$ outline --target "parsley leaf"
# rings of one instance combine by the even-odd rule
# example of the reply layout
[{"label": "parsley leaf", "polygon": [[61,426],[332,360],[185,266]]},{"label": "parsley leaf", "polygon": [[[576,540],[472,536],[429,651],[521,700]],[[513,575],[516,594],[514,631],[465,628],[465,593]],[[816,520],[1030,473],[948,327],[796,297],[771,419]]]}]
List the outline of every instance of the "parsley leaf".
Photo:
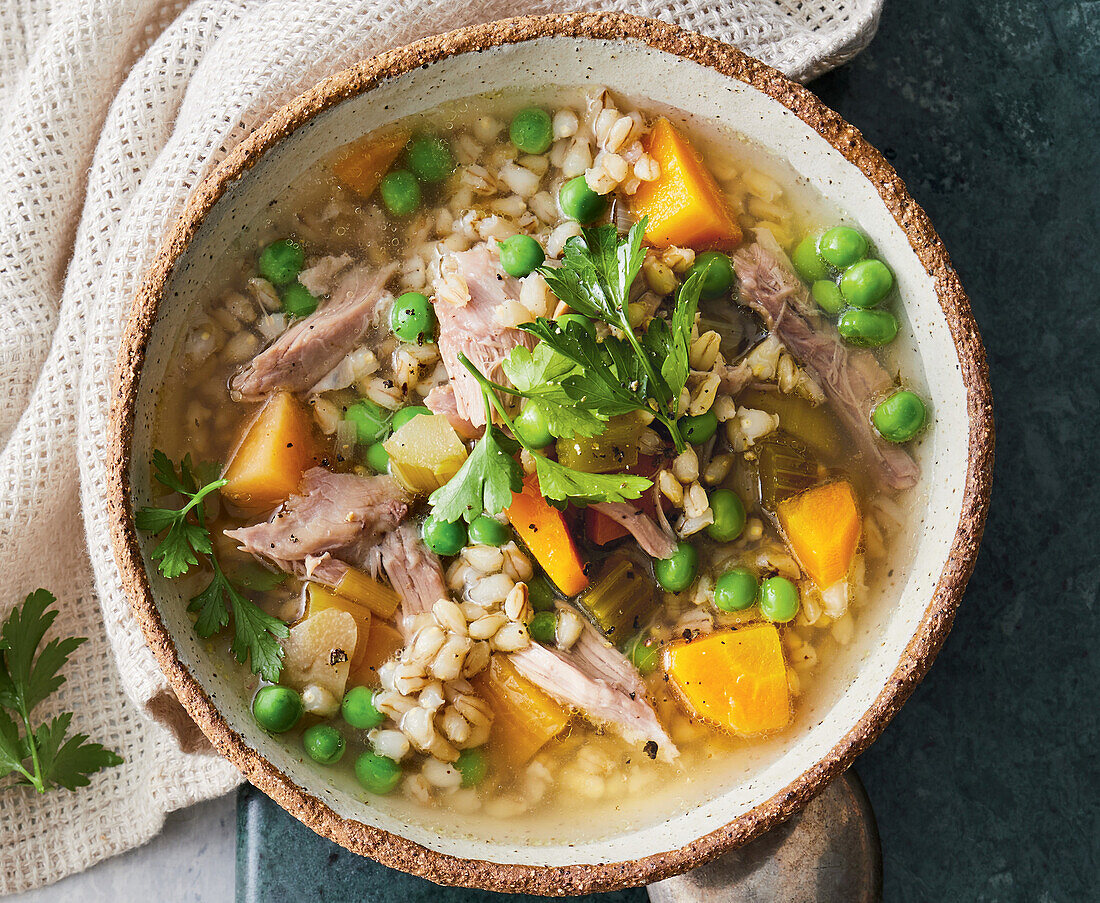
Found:
[{"label": "parsley leaf", "polygon": [[514,493],[522,490],[522,469],[514,457],[520,445],[505,435],[502,430],[492,424],[491,411],[487,406],[487,426],[484,434],[457,473],[445,484],[430,495],[429,502],[433,508],[433,516],[440,520],[452,522],[462,519],[470,523],[484,512],[497,514],[511,504]]},{"label": "parsley leaf", "polygon": [[[182,458],[179,475],[164,451],[156,450],[153,455],[153,471],[155,479],[167,488],[188,498],[188,502],[179,510],[146,506],[136,512],[135,523],[138,529],[155,534],[167,530],[166,534],[152,552],[152,558],[158,561],[158,568],[163,575],[171,579],[185,574],[199,562],[199,555],[211,554],[210,535],[203,522],[203,498],[227,483],[224,479],[215,479],[199,487],[189,454]],[[189,516],[194,510],[194,521]]]},{"label": "parsley leaf", "polygon": [[560,266],[540,266],[539,271],[556,296],[578,312],[611,325],[619,334],[598,340],[572,323],[565,330],[544,319],[521,326],[550,346],[553,352],[575,363],[579,369],[558,379],[572,400],[604,417],[633,410],[648,410],[667,428],[678,453],[686,447],[677,423],[677,406],[690,372],[689,349],[704,274],[692,274],[677,293],[670,323],[659,319],[652,320],[642,342],[629,323],[629,294],[646,254],[641,244],[647,223],[645,217],[631,228],[625,239],[620,239],[614,225],[582,230],[581,236],[566,243]]},{"label": "parsley leaf", "polygon": [[[249,660],[252,671],[273,682],[278,681],[284,651],[278,640],[288,636],[288,629],[282,621],[266,613],[241,593],[223,571],[212,549],[212,540],[204,519],[203,498],[225,484],[226,480],[217,478],[216,468],[203,464],[193,466],[189,454],[182,459],[178,474],[167,454],[157,449],[153,455],[153,475],[159,483],[189,499],[181,509],[145,507],[136,512],[135,523],[138,529],[155,534],[166,531],[151,555],[164,577],[175,578],[186,573],[204,557],[208,559],[214,575],[205,589],[190,600],[188,610],[197,613],[195,628],[200,637],[210,637],[232,624],[234,633],[230,648],[239,662]],[[249,573],[243,566],[239,580],[243,585],[260,590],[272,588],[284,579],[278,575]]]},{"label": "parsley leaf", "polygon": [[202,638],[211,636],[228,626],[231,614],[234,627],[234,636],[230,648],[239,663],[250,659],[251,670],[270,682],[277,682],[281,668],[284,651],[278,640],[288,637],[289,631],[284,622],[265,612],[239,592],[227,578],[215,557],[210,558],[214,574],[208,586],[191,600],[187,610],[198,613],[195,630]]},{"label": "parsley leaf", "polygon": [[581,504],[597,502],[620,502],[637,498],[653,484],[646,478],[625,474],[593,474],[568,468],[541,455],[535,454],[535,465],[541,492],[548,500]]},{"label": "parsley leaf", "polygon": [[503,368],[515,389],[515,393],[523,396],[544,415],[550,433],[558,438],[589,437],[601,434],[606,427],[606,419],[593,410],[578,406],[562,385],[562,379],[577,369],[575,362],[554,351],[549,345],[540,342],[532,352],[523,346],[516,346],[503,363]]},{"label": "parsley leaf", "polygon": [[42,639],[56,618],[57,611],[49,608],[57,599],[48,591],[39,589],[27,597],[22,605],[15,608],[0,628],[0,778],[14,773],[16,783],[32,786],[40,793],[57,786],[74,789],[88,784],[90,775],[104,768],[121,764],[122,758],[81,733],[67,734],[73,713],[63,713],[33,729],[30,716],[34,708],[58,689],[66,680],[59,672],[85,638],[54,638],[39,649]]},{"label": "parsley leaf", "polygon": [[642,242],[647,222],[644,218],[630,229],[625,241],[620,241],[616,226],[609,224],[592,229],[584,229],[581,236],[565,243],[560,267],[540,266],[539,271],[555,295],[576,311],[589,317],[602,320],[627,332],[631,330],[628,318],[629,291],[641,268],[644,257]]}]

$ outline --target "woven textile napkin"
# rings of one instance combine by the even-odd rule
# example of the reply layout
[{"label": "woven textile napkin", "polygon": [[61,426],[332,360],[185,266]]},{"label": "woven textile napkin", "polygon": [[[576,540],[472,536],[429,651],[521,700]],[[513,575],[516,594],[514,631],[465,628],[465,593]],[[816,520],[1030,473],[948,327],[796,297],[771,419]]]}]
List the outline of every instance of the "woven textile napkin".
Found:
[{"label": "woven textile napkin", "polygon": [[160,830],[166,812],[224,793],[241,780],[234,768],[211,752],[171,694],[131,616],[114,567],[103,498],[108,409],[116,348],[129,306],[162,234],[196,185],[244,137],[278,107],[326,75],[385,49],[426,35],[511,15],[610,9],[654,16],[732,43],[798,79],[808,79],[850,58],[871,40],[882,0],[526,0],[6,0],[0,7],[0,349],[0,539],[7,575],[0,596],[0,616],[39,585],[54,591],[63,610],[54,631],[90,637],[67,667],[68,682],[42,710],[74,710],[73,727],[125,755],[125,764],[95,776],[90,787],[38,796],[27,788],[0,791],[0,894],[45,884],[146,841]]}]

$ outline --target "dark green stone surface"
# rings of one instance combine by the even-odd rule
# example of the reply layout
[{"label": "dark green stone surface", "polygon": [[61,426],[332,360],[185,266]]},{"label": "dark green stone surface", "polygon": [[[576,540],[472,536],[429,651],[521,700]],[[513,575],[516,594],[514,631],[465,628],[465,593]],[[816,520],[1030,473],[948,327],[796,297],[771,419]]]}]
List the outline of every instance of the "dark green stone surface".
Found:
[{"label": "dark green stone surface", "polygon": [[[877,812],[884,856],[886,901],[1072,901],[1096,899],[1100,859],[1100,655],[1099,493],[1100,431],[1100,174],[1100,2],[888,0],[879,34],[868,50],[847,66],[815,82],[815,90],[886,153],[940,230],[969,294],[989,352],[998,431],[994,498],[983,550],[952,635],[927,679],[857,767]],[[241,795],[237,900],[474,901],[497,895],[442,890],[353,857],[307,830],[252,790]],[[645,897],[635,892],[605,898],[633,903]]]}]

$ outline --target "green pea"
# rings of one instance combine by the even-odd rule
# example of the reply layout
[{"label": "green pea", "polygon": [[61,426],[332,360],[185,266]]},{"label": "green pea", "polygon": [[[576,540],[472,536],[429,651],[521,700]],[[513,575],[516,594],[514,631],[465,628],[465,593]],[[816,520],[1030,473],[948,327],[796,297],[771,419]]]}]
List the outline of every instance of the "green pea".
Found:
[{"label": "green pea", "polygon": [[685,415],[676,422],[680,433],[686,441],[693,445],[700,445],[708,441],[716,433],[718,421],[714,411],[708,411],[699,415]]},{"label": "green pea", "polygon": [[266,730],[273,733],[282,733],[294,727],[302,716],[304,709],[301,698],[298,693],[288,687],[269,685],[261,688],[255,695],[252,705],[253,714],[257,722]]},{"label": "green pea", "polygon": [[422,181],[431,183],[443,181],[455,169],[455,162],[449,145],[445,140],[435,136],[421,135],[413,138],[406,147],[405,158],[408,167],[416,177]]},{"label": "green pea", "polygon": [[861,347],[875,347],[887,344],[895,338],[899,328],[898,322],[892,313],[882,310],[865,310],[853,308],[844,312],[839,319],[837,325],[841,337],[850,344]]},{"label": "green pea", "polygon": [[832,316],[837,316],[846,306],[840,290],[836,283],[828,279],[815,281],[811,288],[811,295],[819,307],[826,313]]},{"label": "green pea", "polygon": [[551,443],[554,438],[550,431],[547,417],[543,408],[535,402],[528,400],[514,422],[517,435],[524,443],[533,448],[542,448]]},{"label": "green pea", "polygon": [[414,175],[406,170],[395,170],[386,174],[380,182],[379,189],[383,203],[391,215],[395,217],[404,217],[410,215],[421,205],[421,192],[419,184]]},{"label": "green pea", "polygon": [[756,602],[758,591],[758,580],[754,573],[745,567],[737,567],[726,572],[716,581],[714,593],[715,604],[721,611],[728,612],[742,611],[750,607]]},{"label": "green pea", "polygon": [[595,339],[596,335],[594,322],[589,318],[581,314],[575,313],[566,313],[557,317],[555,321],[563,330],[568,332],[567,325],[572,323],[584,330],[589,336]]},{"label": "green pea", "polygon": [[839,226],[828,230],[819,238],[817,251],[824,261],[839,269],[842,269],[864,258],[868,251],[868,241],[860,232],[850,227],[844,226]]},{"label": "green pea", "polygon": [[304,286],[298,282],[292,282],[284,291],[281,300],[283,312],[292,317],[305,317],[314,312],[320,301]]},{"label": "green pea", "polygon": [[759,590],[758,599],[761,611],[768,620],[783,623],[788,622],[794,618],[798,612],[800,603],[799,592],[795,584],[785,578],[776,576],[768,578],[761,582]]},{"label": "green pea", "polygon": [[543,574],[539,573],[527,581],[529,603],[534,610],[538,612],[555,610],[556,605],[556,594],[550,582]]},{"label": "green pea", "polygon": [[364,686],[355,686],[346,692],[341,704],[341,713],[344,720],[351,727],[361,730],[368,730],[379,726],[385,721],[385,717],[376,707],[374,703],[374,691]]},{"label": "green pea", "polygon": [[392,430],[391,423],[391,415],[377,404],[367,398],[348,406],[345,411],[344,419],[354,424],[356,428],[358,442],[365,445],[379,441],[389,436]]},{"label": "green pea", "polygon": [[366,462],[370,467],[378,473],[383,474],[388,473],[389,469],[389,455],[381,442],[376,442],[367,447],[365,456]]},{"label": "green pea", "polygon": [[746,522],[746,512],[742,501],[736,493],[725,489],[718,489],[710,492],[709,501],[714,520],[706,529],[707,534],[718,542],[729,542],[737,538],[743,530]]},{"label": "green pea", "polygon": [[796,270],[803,280],[809,284],[829,278],[829,270],[827,265],[822,259],[818,251],[818,236],[808,235],[795,247],[791,259]]},{"label": "green pea", "polygon": [[531,236],[519,234],[510,237],[501,242],[499,248],[499,256],[502,267],[510,275],[517,278],[526,276],[535,271],[545,260],[545,253],[541,245]]},{"label": "green pea", "polygon": [[430,514],[423,524],[422,531],[423,540],[430,550],[441,556],[451,556],[457,554],[467,544],[467,534],[465,524],[460,520],[453,522],[449,522],[437,519]]},{"label": "green pea", "polygon": [[518,149],[527,154],[544,154],[550,147],[553,140],[553,129],[551,117],[546,111],[536,107],[523,108],[516,113],[510,124],[509,135],[512,142]]},{"label": "green pea", "polygon": [[276,286],[286,285],[296,279],[304,264],[304,251],[301,244],[291,239],[284,239],[273,243],[264,248],[258,259],[258,268],[261,275]]},{"label": "green pea", "polygon": [[407,423],[417,416],[432,416],[432,412],[427,408],[423,406],[407,406],[395,412],[392,419],[392,426],[394,433]]},{"label": "green pea", "polygon": [[467,748],[460,753],[455,763],[455,767],[462,776],[462,787],[472,787],[478,785],[484,780],[488,770],[488,760],[485,754],[478,748]]},{"label": "green pea", "polygon": [[895,392],[877,404],[872,413],[872,421],[876,429],[882,437],[892,442],[901,443],[909,441],[921,431],[926,419],[926,406],[919,396],[909,390],[901,390]]},{"label": "green pea", "polygon": [[694,273],[704,273],[702,289],[700,295],[704,299],[713,300],[727,293],[732,287],[734,280],[734,273],[731,261],[728,255],[717,251],[708,251],[697,255],[695,261],[689,269],[687,277]]},{"label": "green pea", "polygon": [[505,545],[509,540],[510,536],[508,528],[494,517],[483,514],[474,519],[468,528],[469,538],[472,543],[497,547]]},{"label": "green pea", "polygon": [[528,632],[532,639],[545,644],[555,643],[558,618],[556,611],[539,611],[534,614],[528,624]]},{"label": "green pea", "polygon": [[434,337],[436,329],[436,319],[433,307],[428,297],[419,292],[411,291],[403,294],[396,299],[390,311],[390,323],[393,333],[399,338],[408,342],[416,342],[431,341]]},{"label": "green pea", "polygon": [[670,557],[655,561],[654,568],[657,581],[662,588],[670,592],[680,592],[688,588],[693,582],[696,576],[698,565],[698,553],[690,543],[681,540]]},{"label": "green pea", "polygon": [[356,777],[362,787],[371,793],[379,795],[387,794],[394,790],[400,781],[402,772],[401,766],[395,760],[369,752],[363,752],[356,760],[354,767]]},{"label": "green pea", "polygon": [[658,646],[656,642],[648,639],[646,633],[642,632],[638,634],[629,641],[624,652],[627,658],[644,677],[656,669],[658,662]]},{"label": "green pea", "polygon": [[839,290],[849,305],[858,308],[871,308],[878,304],[890,291],[893,285],[893,276],[890,270],[882,261],[875,259],[867,259],[855,263],[845,269],[840,279]]},{"label": "green pea", "polygon": [[583,175],[579,175],[564,183],[559,192],[559,203],[562,213],[567,217],[583,224],[588,224],[599,218],[606,212],[608,205],[607,197],[599,195],[589,187]]},{"label": "green pea", "polygon": [[335,727],[325,724],[316,724],[306,729],[303,734],[302,740],[306,753],[315,761],[324,765],[334,764],[342,758],[346,749],[346,741],[342,734]]}]

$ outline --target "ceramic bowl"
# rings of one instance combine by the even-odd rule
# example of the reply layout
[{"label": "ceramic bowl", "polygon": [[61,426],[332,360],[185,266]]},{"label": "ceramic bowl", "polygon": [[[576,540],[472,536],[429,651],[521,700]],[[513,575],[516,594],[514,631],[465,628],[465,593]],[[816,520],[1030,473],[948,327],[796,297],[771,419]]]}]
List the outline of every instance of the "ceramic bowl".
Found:
[{"label": "ceramic bowl", "polygon": [[[335,74],[284,108],[235,149],[199,188],[170,232],[137,299],[121,350],[110,466],[114,537],[119,565],[137,619],[180,700],[217,749],[239,767],[246,778],[311,828],[359,854],[441,883],[547,894],[575,894],[649,882],[687,869],[755,837],[792,814],[871,743],[921,679],[944,640],[975,560],[988,500],[993,445],[990,397],[984,353],[963,289],[931,224],[882,155],[810,92],[729,46],[656,22],[620,14],[511,19],[423,40]],[[829,670],[830,680],[801,713],[795,728],[686,784],[655,792],[645,811],[627,805],[598,820],[496,822],[442,812],[429,818],[396,798],[370,798],[308,762],[297,749],[260,731],[248,711],[248,699],[219,659],[195,636],[179,591],[148,566],[149,541],[135,532],[132,511],[150,500],[150,423],[167,356],[189,303],[201,286],[204,256],[221,252],[238,229],[298,172],[324,153],[386,122],[475,92],[537,90],[546,85],[605,86],[632,97],[642,85],[654,106],[742,134],[760,144],[859,224],[894,268],[904,303],[901,355],[905,372],[922,372],[936,422],[916,450],[923,473],[904,551],[875,601],[860,613],[856,637]]]}]

